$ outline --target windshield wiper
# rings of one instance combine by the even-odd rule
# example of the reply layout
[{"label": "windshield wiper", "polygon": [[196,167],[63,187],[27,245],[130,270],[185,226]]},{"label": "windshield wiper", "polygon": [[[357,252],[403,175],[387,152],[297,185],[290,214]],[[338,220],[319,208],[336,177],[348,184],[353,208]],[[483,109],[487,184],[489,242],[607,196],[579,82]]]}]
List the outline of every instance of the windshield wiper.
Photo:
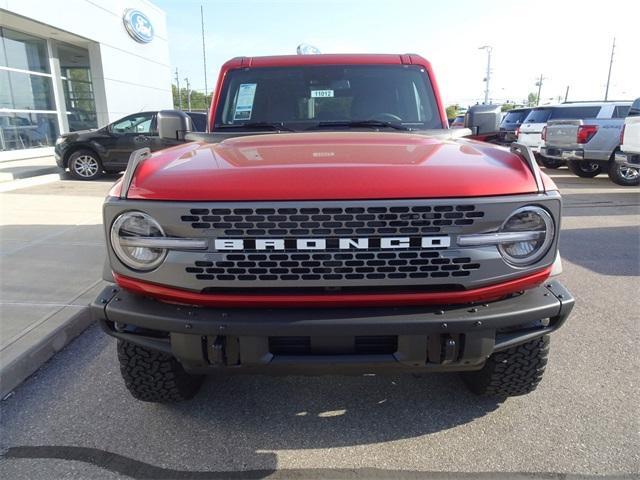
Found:
[{"label": "windshield wiper", "polygon": [[403,125],[386,121],[372,120],[358,120],[356,121],[326,121],[320,122],[316,125],[312,126],[308,130],[337,127],[356,128],[389,128],[404,131],[412,131],[412,129]]},{"label": "windshield wiper", "polygon": [[284,125],[283,122],[249,122],[249,123],[233,125],[219,125],[215,127],[216,130],[221,129],[238,129],[240,130],[245,129],[249,130],[258,129],[267,129],[277,131],[295,132],[295,130],[291,128]]}]

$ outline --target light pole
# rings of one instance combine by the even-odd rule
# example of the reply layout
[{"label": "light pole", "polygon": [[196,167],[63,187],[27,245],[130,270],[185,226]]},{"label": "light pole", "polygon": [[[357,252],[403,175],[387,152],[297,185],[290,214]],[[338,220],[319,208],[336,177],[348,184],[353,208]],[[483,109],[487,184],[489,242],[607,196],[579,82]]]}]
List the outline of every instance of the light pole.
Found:
[{"label": "light pole", "polygon": [[187,107],[188,111],[191,111],[191,94],[190,85],[188,77],[187,77],[183,80],[185,80],[187,92]]},{"label": "light pole", "polygon": [[204,73],[205,97],[205,102],[208,94],[207,73],[206,50],[205,47],[205,40],[204,21],[203,6],[201,4],[201,22],[202,44],[203,59]]},{"label": "light pole", "polygon": [[612,68],[613,64],[615,48],[615,44],[616,40],[614,36],[613,42],[610,59],[610,61],[607,80],[606,88],[604,100],[607,101],[608,99],[609,90],[611,75]]},{"label": "light pole", "polygon": [[536,82],[536,86],[538,86],[538,92],[537,96],[536,105],[537,107],[539,105],[540,101],[541,90],[543,82],[546,78],[541,74],[538,81]]},{"label": "light pole", "polygon": [[182,110],[182,98],[180,89],[179,74],[178,68],[176,68],[175,75],[176,82],[177,86],[178,100],[179,106],[179,110]]},{"label": "light pole", "polygon": [[484,103],[487,104],[489,103],[490,87],[491,63],[491,59],[492,47],[488,45],[483,46],[478,49],[487,51],[487,70],[485,80],[486,84],[485,89],[485,96]]}]

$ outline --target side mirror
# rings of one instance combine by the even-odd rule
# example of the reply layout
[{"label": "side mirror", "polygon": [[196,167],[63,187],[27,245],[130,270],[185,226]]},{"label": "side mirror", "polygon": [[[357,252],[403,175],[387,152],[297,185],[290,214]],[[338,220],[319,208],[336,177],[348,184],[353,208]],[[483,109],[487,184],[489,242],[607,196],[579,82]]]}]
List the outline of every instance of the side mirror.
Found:
[{"label": "side mirror", "polygon": [[469,108],[465,116],[465,127],[471,129],[474,135],[478,135],[496,132],[499,131],[499,127],[502,119],[501,106],[499,105],[475,105]]},{"label": "side mirror", "polygon": [[192,124],[191,119],[188,115],[181,111],[173,110],[161,110],[157,116],[157,127],[160,138],[182,141],[184,140],[185,134],[192,131]]}]

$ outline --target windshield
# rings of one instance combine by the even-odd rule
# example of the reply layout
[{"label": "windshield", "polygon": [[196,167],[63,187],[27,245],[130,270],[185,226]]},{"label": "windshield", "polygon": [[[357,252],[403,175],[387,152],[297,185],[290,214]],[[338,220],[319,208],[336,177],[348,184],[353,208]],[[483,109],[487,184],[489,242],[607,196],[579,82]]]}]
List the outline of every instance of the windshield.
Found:
[{"label": "windshield", "polygon": [[551,113],[551,109],[547,108],[543,108],[539,109],[534,109],[528,114],[523,123],[546,123]]},{"label": "windshield", "polygon": [[513,125],[517,125],[521,124],[526,117],[530,110],[520,110],[518,111],[512,111],[508,112],[502,121],[502,126]]},{"label": "windshield", "polygon": [[221,99],[215,118],[215,129],[248,126],[264,126],[268,124],[278,124],[286,129],[307,130],[322,126],[340,128],[351,122],[361,122],[356,126],[363,127],[362,122],[372,121],[403,126],[412,129],[439,129],[443,127],[432,87],[424,67],[409,65],[389,65],[345,66],[325,65],[290,67],[262,68],[235,70],[228,73],[221,95]]},{"label": "windshield", "polygon": [[549,120],[556,119],[575,119],[596,118],[601,108],[600,106],[588,106],[586,107],[566,107],[553,109],[550,116],[549,115]]}]

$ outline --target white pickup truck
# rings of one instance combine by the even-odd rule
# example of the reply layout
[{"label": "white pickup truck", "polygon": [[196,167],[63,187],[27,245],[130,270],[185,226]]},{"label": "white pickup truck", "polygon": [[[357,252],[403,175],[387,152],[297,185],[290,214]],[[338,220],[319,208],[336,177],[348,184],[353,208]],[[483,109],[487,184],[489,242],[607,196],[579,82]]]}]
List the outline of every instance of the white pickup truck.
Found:
[{"label": "white pickup truck", "polygon": [[637,98],[633,103],[624,122],[623,129],[621,135],[621,141],[620,152],[616,152],[615,159],[616,163],[620,165],[620,169],[635,170],[637,179],[640,168],[640,98]]}]

